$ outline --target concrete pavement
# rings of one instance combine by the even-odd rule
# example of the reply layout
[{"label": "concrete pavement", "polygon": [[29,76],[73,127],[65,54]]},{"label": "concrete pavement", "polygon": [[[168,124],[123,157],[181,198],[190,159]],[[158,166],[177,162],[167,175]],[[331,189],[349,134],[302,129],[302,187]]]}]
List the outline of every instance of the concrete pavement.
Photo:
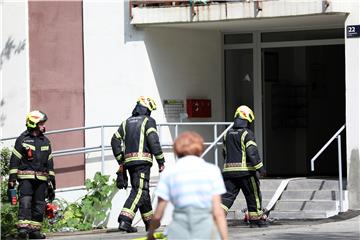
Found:
[{"label": "concrete pavement", "polygon": [[[229,239],[253,240],[260,239],[271,240],[300,240],[304,239],[311,240],[344,240],[360,240],[360,211],[356,211],[354,212],[349,212],[327,219],[320,220],[288,221],[276,221],[267,228],[252,228],[240,223],[229,223]],[[145,230],[142,228],[138,228],[140,232],[131,234],[119,232],[111,232],[111,230],[94,233],[84,234],[79,235],[75,233],[68,233],[61,236],[57,235],[48,236],[50,239],[61,240],[77,239],[78,240],[104,240],[127,239],[132,239],[146,236]]]}]

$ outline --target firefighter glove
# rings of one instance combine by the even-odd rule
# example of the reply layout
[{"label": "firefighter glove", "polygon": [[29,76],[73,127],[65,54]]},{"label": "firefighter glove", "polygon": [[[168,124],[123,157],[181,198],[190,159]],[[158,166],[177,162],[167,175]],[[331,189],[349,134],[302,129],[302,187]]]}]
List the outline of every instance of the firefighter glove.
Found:
[{"label": "firefighter glove", "polygon": [[117,172],[116,175],[117,173],[116,185],[118,189],[126,189],[128,186],[128,179],[126,173],[126,171],[122,171],[124,172]]},{"label": "firefighter glove", "polygon": [[48,199],[50,203],[51,202],[55,199],[55,189],[51,181],[49,181],[48,183],[47,196]]}]

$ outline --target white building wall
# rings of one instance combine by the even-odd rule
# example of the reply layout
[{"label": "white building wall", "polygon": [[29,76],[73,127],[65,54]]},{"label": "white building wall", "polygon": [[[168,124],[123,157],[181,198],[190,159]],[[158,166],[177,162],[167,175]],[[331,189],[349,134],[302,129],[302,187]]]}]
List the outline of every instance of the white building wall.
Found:
[{"label": "white building wall", "polygon": [[[360,78],[360,38],[345,38],[345,48],[346,88],[346,141],[347,147],[346,151],[347,155],[347,164],[349,200],[349,209],[360,209],[360,185],[358,184],[360,181],[360,125],[360,99],[359,94],[360,90],[360,86],[359,82]],[[355,0],[349,1],[334,0],[331,4],[335,11],[347,12],[350,13],[347,18],[345,23],[345,27],[349,25],[360,25],[360,2]],[[344,30],[346,36],[346,27]]]},{"label": "white building wall", "polygon": [[[1,45],[0,88],[0,108],[0,138],[18,136],[25,128],[25,116],[29,109],[29,87],[28,60],[29,56],[28,35],[28,5],[26,0],[18,1],[2,0],[0,1],[1,31]],[[4,145],[13,144],[13,141],[1,143],[0,147]]]},{"label": "white building wall", "polygon": [[[104,124],[118,124],[130,116],[139,95],[148,95],[154,98],[159,108],[151,115],[160,123],[166,122],[162,103],[164,99],[203,98],[212,99],[212,118],[208,118],[201,121],[222,121],[223,101],[221,74],[221,51],[220,34],[216,32],[208,32],[174,29],[159,29],[153,28],[144,30],[130,26],[128,14],[128,2],[115,1],[105,2],[84,1],[84,44],[85,88],[85,126]],[[101,159],[99,153],[87,154],[88,163],[86,169],[87,177],[92,177],[95,172],[101,169],[100,165]],[[106,151],[105,174],[113,174],[118,167],[110,151]],[[95,146],[100,144],[100,131],[94,131],[86,133],[86,146]],[[170,131],[165,127],[161,127],[161,142],[172,143]],[[110,145],[111,136],[117,128],[105,129],[105,144]],[[174,156],[171,152],[165,156],[170,164]],[[203,131],[198,127],[198,131]]]}]

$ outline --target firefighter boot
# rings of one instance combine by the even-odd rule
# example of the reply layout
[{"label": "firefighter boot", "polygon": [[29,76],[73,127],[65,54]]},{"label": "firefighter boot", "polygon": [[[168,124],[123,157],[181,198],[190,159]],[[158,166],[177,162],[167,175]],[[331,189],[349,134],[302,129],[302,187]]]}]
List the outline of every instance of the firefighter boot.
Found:
[{"label": "firefighter boot", "polygon": [[18,239],[24,240],[22,239],[28,239],[28,234],[27,229],[23,228],[20,228],[18,232]]},{"label": "firefighter boot", "polygon": [[128,233],[132,233],[137,232],[137,228],[133,227],[132,227],[130,223],[124,221],[120,221],[118,229],[121,231],[126,231]]},{"label": "firefighter boot", "polygon": [[250,222],[250,228],[255,228],[260,227],[258,228],[264,227],[268,227],[268,223],[264,220],[263,219],[259,219],[257,220],[252,220],[248,221]]},{"label": "firefighter boot", "polygon": [[29,233],[29,239],[46,239],[46,235],[42,233],[38,230],[34,231]]}]

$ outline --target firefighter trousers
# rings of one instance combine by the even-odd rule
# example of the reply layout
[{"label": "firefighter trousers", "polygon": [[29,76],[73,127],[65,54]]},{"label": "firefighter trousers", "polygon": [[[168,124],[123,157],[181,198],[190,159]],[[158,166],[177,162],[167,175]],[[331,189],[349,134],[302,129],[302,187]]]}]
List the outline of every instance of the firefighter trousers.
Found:
[{"label": "firefighter trousers", "polygon": [[140,210],[141,216],[145,224],[148,225],[153,215],[151,200],[149,192],[149,188],[150,170],[151,166],[145,165],[147,166],[140,166],[126,167],[130,175],[131,186],[132,186],[130,194],[125,203],[122,209],[118,218],[118,222],[125,221],[131,225],[132,222],[138,209]]},{"label": "firefighter trousers", "polygon": [[44,215],[46,203],[45,200],[47,188],[47,183],[48,182],[34,179],[27,179],[23,180],[19,180],[19,201],[18,222],[17,227],[20,229],[25,229],[29,231],[40,230]]},{"label": "firefighter trousers", "polygon": [[260,182],[257,177],[252,175],[247,175],[249,176],[230,178],[225,178],[224,181],[226,188],[227,192],[222,195],[222,207],[227,213],[233,204],[241,188],[243,193],[246,200],[248,212],[249,212],[249,220],[256,220],[260,219],[263,213],[262,208],[262,198],[260,190]]}]

